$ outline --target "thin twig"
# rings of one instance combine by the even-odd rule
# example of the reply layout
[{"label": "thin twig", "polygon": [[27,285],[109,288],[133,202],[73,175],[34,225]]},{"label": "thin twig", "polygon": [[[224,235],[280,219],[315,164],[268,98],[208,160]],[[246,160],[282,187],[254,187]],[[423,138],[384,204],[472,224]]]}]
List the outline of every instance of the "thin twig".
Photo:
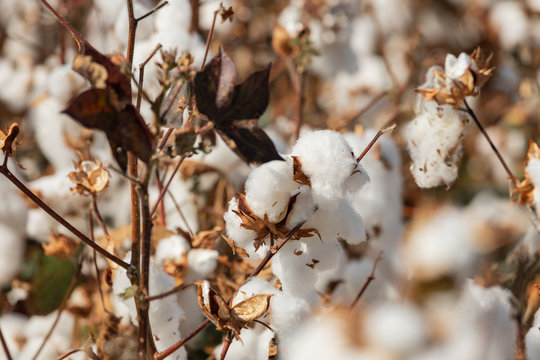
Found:
[{"label": "thin twig", "polygon": [[150,216],[153,216],[163,198],[167,191],[172,181],[175,177],[179,169],[185,158],[185,156],[181,156],[181,157],[175,167],[169,179],[163,188],[162,188],[156,201],[154,204],[150,213]]},{"label": "thin twig", "polygon": [[[154,49],[151,53],[145,60],[143,63],[139,64],[139,82],[138,89],[140,89],[137,93],[136,106],[136,108],[139,112],[141,106],[143,91],[141,91],[143,88],[144,74],[145,68],[148,63],[162,47],[162,43],[158,43]],[[166,2],[162,3],[165,5],[168,4],[167,0]]]},{"label": "thin twig", "polygon": [[298,140],[300,133],[301,128],[303,121],[304,94],[305,78],[305,74],[303,72],[295,74],[299,78],[298,81],[299,85],[297,90],[296,97],[296,106],[295,127],[295,139]]},{"label": "thin twig", "polygon": [[[101,286],[101,274],[98,267],[97,260],[96,252],[97,251],[93,250],[93,257],[92,255],[93,260],[94,268],[96,272],[96,282],[100,296],[103,308],[106,313],[110,313],[109,312],[106,308],[104,295]],[[90,236],[91,240],[95,242],[94,231],[94,227],[92,209],[90,209],[89,214],[89,220]]]},{"label": "thin twig", "polygon": [[112,254],[94,242],[76,228],[46,204],[27,187],[9,170],[7,166],[0,166],[0,173],[6,177],[10,181],[20,190],[33,202],[44,211],[62,225],[83,242],[107,258],[125,269],[129,269],[129,264],[128,264],[113,254]]},{"label": "thin twig", "polygon": [[232,342],[232,331],[229,330],[224,341],[222,350],[219,357],[219,360],[224,360]]},{"label": "thin twig", "polygon": [[52,334],[58,323],[62,313],[65,309],[68,301],[71,295],[77,284],[80,273],[82,266],[82,256],[79,262],[78,267],[76,272],[71,281],[70,285],[66,294],[63,299],[61,304],[57,312],[56,317],[52,325],[43,340],[40,346],[32,359],[36,360],[47,342]]},{"label": "thin twig", "polygon": [[185,225],[189,234],[193,240],[194,234],[194,233],[182,210],[174,196],[171,191],[168,190],[167,193],[169,196],[172,202]]},{"label": "thin twig", "polygon": [[212,322],[208,319],[207,319],[203,322],[196,328],[187,336],[181,340],[160,353],[156,353],[154,356],[154,360],[161,360],[172,354],[175,351],[180,348],[186,343],[194,337],[210,324]]},{"label": "thin twig", "polygon": [[218,13],[217,9],[215,12],[214,10],[214,14],[210,30],[206,40],[205,51],[202,63],[200,69],[201,70],[204,68],[209,50],[210,43],[212,38]]},{"label": "thin twig", "polygon": [[516,188],[519,184],[519,183],[516,177],[511,170],[502,156],[500,152],[494,144],[487,132],[480,122],[475,113],[469,105],[465,99],[463,102],[466,108],[466,112],[472,117],[475,123],[481,132],[488,142],[493,151],[502,165],[513,184]]},{"label": "thin twig", "polygon": [[149,296],[147,297],[147,301],[151,301],[155,300],[162,299],[168,296],[179,292],[189,287],[190,286],[194,285],[193,283],[189,282],[187,283],[183,283],[163,293],[157,295]]},{"label": "thin twig", "polygon": [[71,355],[72,355],[78,352],[85,351],[85,349],[83,348],[78,348],[69,351],[57,358],[57,360],[61,360],[65,359]]},{"label": "thin twig", "polygon": [[305,223],[307,219],[296,225],[293,229],[289,231],[283,240],[274,247],[276,248],[271,248],[263,259],[247,278],[244,283],[247,283],[251,279],[257,276],[264,268],[276,253],[296,234]]},{"label": "thin twig", "polygon": [[380,130],[377,133],[368,145],[358,157],[356,162],[360,162],[370,150],[374,145],[380,137],[386,133],[395,129],[396,125],[395,124]]},{"label": "thin twig", "polygon": [[168,1],[164,1],[156,6],[151,10],[145,14],[137,18],[135,18],[135,22],[137,23],[142,20],[153,14],[165,6],[168,5]]},{"label": "thin twig", "polygon": [[11,355],[8,347],[2,332],[1,327],[0,330],[0,341],[2,345],[2,347],[6,356],[6,359],[8,360],[12,360],[12,356]]},{"label": "thin twig", "polygon": [[[158,216],[159,222],[162,226],[166,226],[166,219],[165,212],[164,201],[162,201],[159,206]],[[160,177],[159,170],[157,167],[155,170],[155,176],[157,184],[158,190],[160,192],[162,191],[163,187],[163,183]]]},{"label": "thin twig", "polygon": [[374,262],[370,273],[364,282],[355,299],[350,306],[351,310],[355,306],[362,296],[368,287],[370,283],[374,280],[376,280],[375,273],[375,272],[377,265],[382,258],[383,251],[380,251],[377,257]]}]

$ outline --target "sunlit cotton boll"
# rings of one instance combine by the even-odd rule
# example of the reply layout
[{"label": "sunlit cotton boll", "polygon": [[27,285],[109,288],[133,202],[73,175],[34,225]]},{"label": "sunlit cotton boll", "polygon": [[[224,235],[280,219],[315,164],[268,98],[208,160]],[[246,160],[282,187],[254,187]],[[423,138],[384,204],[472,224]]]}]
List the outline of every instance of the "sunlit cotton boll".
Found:
[{"label": "sunlit cotton boll", "polygon": [[293,180],[293,174],[292,163],[289,161],[279,161],[275,160],[264,164],[257,168],[249,175],[245,187],[246,199],[252,211],[261,218],[268,215],[268,220],[275,223],[280,221],[283,217],[293,191],[300,187],[300,184]]},{"label": "sunlit cotton boll", "polygon": [[425,340],[427,329],[420,311],[412,305],[404,303],[384,303],[368,311],[367,317],[364,323],[364,331],[368,340],[372,346],[387,350],[398,356],[403,356],[409,354],[419,348]]},{"label": "sunlit cotton boll", "polygon": [[352,152],[352,150],[339,133],[328,130],[321,130],[303,135],[292,149],[292,156],[297,156],[302,164],[301,169],[309,178],[313,192],[314,202],[329,205],[344,197],[347,191],[346,187],[347,181],[352,175],[361,176],[363,180],[356,185],[369,181],[368,175],[356,161]]},{"label": "sunlit cotton boll", "polygon": [[420,220],[418,224],[412,228],[408,238],[404,245],[405,267],[408,274],[419,280],[433,280],[446,275],[456,275],[460,277],[466,275],[471,271],[475,256],[471,231],[470,227],[457,209],[447,207],[431,218]]},{"label": "sunlit cotton boll", "polygon": [[23,259],[25,244],[24,238],[9,226],[3,223],[0,223],[0,232],[1,236],[0,247],[0,288],[3,287],[8,286],[11,281],[19,271]]}]

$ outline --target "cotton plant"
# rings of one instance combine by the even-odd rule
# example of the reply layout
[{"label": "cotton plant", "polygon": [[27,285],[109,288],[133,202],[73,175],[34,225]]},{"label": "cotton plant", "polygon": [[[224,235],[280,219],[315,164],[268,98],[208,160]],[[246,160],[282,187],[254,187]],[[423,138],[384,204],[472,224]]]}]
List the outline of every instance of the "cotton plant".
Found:
[{"label": "cotton plant", "polygon": [[466,111],[460,109],[463,103],[469,109],[466,100],[466,96],[476,96],[481,86],[487,81],[493,72],[493,68],[489,68],[490,57],[485,57],[481,50],[477,49],[470,56],[462,52],[457,58],[451,54],[447,55],[444,69],[437,66],[432,67],[428,70],[425,83],[417,89],[419,93],[416,109],[416,116],[405,130],[405,136],[407,140],[407,147],[412,160],[411,171],[419,187],[428,188],[444,185],[449,186],[457,179],[459,163],[462,155],[463,140],[466,134],[470,120]]}]

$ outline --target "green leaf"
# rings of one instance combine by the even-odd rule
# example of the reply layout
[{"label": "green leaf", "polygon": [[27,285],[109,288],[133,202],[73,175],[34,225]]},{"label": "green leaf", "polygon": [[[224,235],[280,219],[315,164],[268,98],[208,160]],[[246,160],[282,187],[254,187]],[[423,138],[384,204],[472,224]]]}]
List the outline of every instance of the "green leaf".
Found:
[{"label": "green leaf", "polygon": [[135,296],[138,290],[138,286],[136,285],[131,285],[125,289],[123,293],[119,294],[120,297],[125,300],[131,298]]}]

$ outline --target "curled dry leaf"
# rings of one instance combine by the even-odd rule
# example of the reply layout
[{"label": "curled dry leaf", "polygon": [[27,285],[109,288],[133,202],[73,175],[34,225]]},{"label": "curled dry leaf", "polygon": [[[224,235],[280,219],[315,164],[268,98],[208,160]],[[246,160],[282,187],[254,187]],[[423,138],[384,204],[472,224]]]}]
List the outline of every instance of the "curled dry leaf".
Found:
[{"label": "curled dry leaf", "polygon": [[462,103],[466,96],[474,96],[478,95],[478,90],[492,75],[494,71],[495,67],[490,67],[490,63],[492,59],[492,54],[486,55],[479,47],[471,53],[470,58],[472,63],[458,79],[449,79],[446,73],[439,71],[434,72],[436,87],[422,88],[415,89],[415,91],[423,95],[427,101],[435,101],[440,105],[447,104],[451,105],[457,109]]},{"label": "curled dry leaf", "polygon": [[238,246],[237,245],[235,241],[229,238],[223,234],[221,234],[221,235],[232,249],[233,254],[237,254],[241,256],[242,257],[249,257],[249,256],[245,249],[242,248]]},{"label": "curled dry leaf", "polygon": [[49,256],[54,256],[60,259],[64,259],[71,256],[76,252],[79,247],[79,242],[72,238],[58,233],[53,232],[49,237],[47,243],[43,243],[42,246],[46,255]]},{"label": "curled dry leaf", "polygon": [[302,164],[300,160],[297,156],[292,156],[293,160],[293,180],[303,185],[306,185],[311,186],[311,183],[308,176],[302,171]]},{"label": "curled dry leaf", "polygon": [[20,131],[18,123],[12,123],[7,132],[7,134],[0,129],[0,149],[9,157],[13,157],[15,152],[16,143],[16,139]]},{"label": "curled dry leaf", "polygon": [[197,284],[197,295],[199,304],[207,318],[213,322],[218,330],[223,331],[227,329],[232,331],[237,339],[241,340],[239,337],[240,330],[246,327],[249,322],[257,319],[265,314],[268,310],[270,303],[270,299],[274,294],[259,294],[242,301],[231,308],[223,298],[216,291],[212,289],[207,280]]},{"label": "curled dry leaf", "polygon": [[109,185],[109,174],[107,170],[103,168],[102,163],[98,160],[91,161],[87,160],[82,160],[75,164],[75,171],[70,172],[68,175],[69,178],[76,186],[70,189],[75,194],[79,194],[83,195],[96,194],[104,190]]},{"label": "curled dry leaf", "polygon": [[[511,198],[519,204],[523,204],[529,206],[534,206],[534,185],[531,180],[529,174],[525,170],[525,177],[523,181],[519,182],[516,188],[511,190]],[[524,167],[527,168],[528,163],[531,159],[536,158],[536,159],[540,158],[540,147],[533,141],[529,139],[529,148],[527,154],[527,158]]]},{"label": "curled dry leaf", "polygon": [[231,6],[229,8],[225,8],[223,5],[223,3],[220,3],[220,7],[218,11],[218,13],[221,17],[221,23],[223,23],[228,20],[229,20],[231,23],[234,15],[234,12]]},{"label": "curled dry leaf", "polygon": [[276,24],[273,31],[272,40],[272,48],[279,56],[286,57],[292,54],[291,37],[283,26]]}]

